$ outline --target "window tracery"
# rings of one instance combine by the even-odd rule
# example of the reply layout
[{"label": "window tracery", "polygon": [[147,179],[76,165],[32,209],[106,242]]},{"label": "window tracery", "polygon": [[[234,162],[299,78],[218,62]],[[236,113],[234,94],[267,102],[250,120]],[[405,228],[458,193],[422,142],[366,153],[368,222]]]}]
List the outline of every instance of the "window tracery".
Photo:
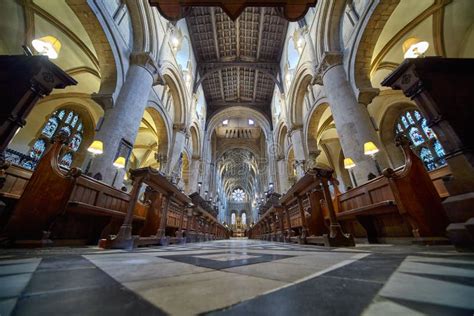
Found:
[{"label": "window tracery", "polygon": [[[74,159],[74,155],[79,149],[83,140],[83,124],[80,115],[75,111],[68,109],[62,109],[53,112],[44,125],[38,138],[34,143],[28,154],[29,157],[36,161],[42,157],[53,137],[61,131],[66,133],[69,137],[68,146],[60,161],[60,165],[66,168],[70,168]],[[25,162],[22,166],[29,169],[34,169],[35,165],[29,162]]]},{"label": "window tracery", "polygon": [[445,156],[445,152],[432,129],[427,126],[427,121],[418,110],[410,110],[403,113],[396,122],[394,127],[396,135],[403,134],[409,138],[413,144],[412,147],[420,157],[428,171],[438,168],[446,164]]}]

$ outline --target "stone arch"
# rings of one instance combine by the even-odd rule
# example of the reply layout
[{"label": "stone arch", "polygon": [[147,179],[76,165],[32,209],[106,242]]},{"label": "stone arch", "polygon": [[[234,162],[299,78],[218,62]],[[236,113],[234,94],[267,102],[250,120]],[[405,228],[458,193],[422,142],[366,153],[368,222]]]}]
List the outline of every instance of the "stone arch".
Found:
[{"label": "stone arch", "polygon": [[265,135],[266,139],[270,141],[272,139],[271,128],[271,123],[265,115],[258,111],[254,109],[248,107],[242,106],[235,106],[231,107],[228,107],[214,113],[209,119],[207,129],[207,139],[210,139],[210,136],[217,126],[219,124],[225,119],[231,117],[240,116],[245,113],[254,118],[256,122],[262,129]]},{"label": "stone arch", "polygon": [[190,132],[192,148],[192,158],[195,159],[199,159],[201,156],[201,138],[198,126],[194,123],[190,128]]},{"label": "stone arch", "polygon": [[317,139],[313,136],[317,134],[319,125],[323,115],[329,107],[326,99],[322,99],[317,105],[313,106],[311,110],[306,117],[306,120],[304,124],[304,134],[306,142],[303,144],[306,146],[305,151],[311,154],[312,153],[318,151],[317,144]]},{"label": "stone arch", "polygon": [[276,145],[277,147],[275,151],[278,157],[285,157],[287,148],[286,149],[285,142],[287,137],[288,131],[286,124],[282,123],[278,126],[276,137]]},{"label": "stone arch", "polygon": [[382,117],[381,122],[379,127],[380,131],[380,139],[382,144],[385,148],[388,158],[390,162],[393,167],[397,167],[402,165],[405,163],[405,159],[403,153],[395,144],[395,123],[398,119],[401,114],[408,110],[418,108],[414,104],[407,102],[394,102],[388,106]]},{"label": "stone arch", "polygon": [[150,52],[152,56],[156,57],[157,55],[159,39],[158,33],[156,32],[157,28],[155,24],[155,21],[152,16],[151,8],[142,1],[125,1],[130,16],[133,36],[133,50],[137,52]]},{"label": "stone arch", "polygon": [[179,71],[175,66],[168,62],[163,64],[164,68],[163,73],[163,77],[166,84],[169,87],[174,103],[173,123],[181,126],[185,126],[187,121],[186,116],[187,111],[186,110],[186,101],[187,91],[185,86],[181,79],[181,76]]},{"label": "stone arch", "polygon": [[349,81],[359,90],[372,87],[370,80],[370,73],[373,51],[380,35],[385,25],[395,9],[401,0],[381,0],[377,2],[371,2],[370,6],[367,10],[368,13],[365,19],[360,21],[361,25],[354,41],[354,47],[350,50],[351,52],[348,64],[348,73]]},{"label": "stone arch", "polygon": [[313,76],[312,71],[307,63],[301,66],[298,70],[293,81],[293,83],[289,92],[288,98],[290,106],[289,110],[289,121],[291,126],[303,126],[303,114],[304,100],[307,90],[308,85],[311,83]]},{"label": "stone arch", "polygon": [[119,88],[125,80],[126,72],[123,66],[128,56],[124,56],[114,39],[113,32],[108,24],[102,16],[99,17],[94,11],[102,11],[94,2],[67,0],[67,3],[80,21],[90,38],[96,52],[100,70],[101,83],[98,95],[106,96],[113,101],[118,94]]},{"label": "stone arch", "polygon": [[319,34],[322,34],[322,38],[316,40],[316,43],[318,43],[318,51],[321,56],[324,52],[329,51],[341,51],[341,42],[340,25],[343,17],[344,11],[346,5],[346,1],[334,0],[330,0],[328,1],[323,1],[321,6],[320,13],[320,17],[322,20],[320,24],[318,30],[320,30]]},{"label": "stone arch", "polygon": [[148,167],[148,166],[162,170],[163,161],[161,159],[166,156],[169,149],[169,134],[165,120],[163,117],[155,107],[150,106],[145,109],[132,151],[132,156],[131,163],[134,168]]}]

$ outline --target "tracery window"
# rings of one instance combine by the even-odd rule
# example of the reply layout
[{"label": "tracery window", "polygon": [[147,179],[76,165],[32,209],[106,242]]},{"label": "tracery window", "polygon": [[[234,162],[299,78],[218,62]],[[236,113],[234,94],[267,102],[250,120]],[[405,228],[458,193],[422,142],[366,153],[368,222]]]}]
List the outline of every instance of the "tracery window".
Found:
[{"label": "tracery window", "polygon": [[[27,155],[34,160],[39,160],[43,155],[47,148],[50,141],[55,135],[61,131],[65,132],[68,136],[68,146],[62,156],[59,160],[61,167],[70,168],[74,159],[75,154],[79,149],[83,140],[83,124],[80,115],[74,111],[69,109],[61,109],[56,111],[50,116],[41,130],[40,135],[34,143]],[[32,162],[24,162],[23,167],[30,169],[34,169],[35,166],[30,163]]]},{"label": "tracery window", "polygon": [[236,217],[235,213],[232,213],[231,216],[231,225],[235,225],[236,223]]},{"label": "tracery window", "polygon": [[402,114],[395,124],[395,135],[403,134],[411,140],[413,148],[425,165],[428,171],[438,168],[446,164],[445,156],[445,152],[432,129],[427,126],[427,121],[418,110],[409,110]]}]

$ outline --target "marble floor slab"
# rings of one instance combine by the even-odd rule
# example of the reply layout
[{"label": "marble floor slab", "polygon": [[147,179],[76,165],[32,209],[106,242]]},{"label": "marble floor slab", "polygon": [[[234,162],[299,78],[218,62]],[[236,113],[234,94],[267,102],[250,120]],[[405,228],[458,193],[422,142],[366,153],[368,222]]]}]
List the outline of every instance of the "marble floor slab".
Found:
[{"label": "marble floor slab", "polygon": [[178,245],[145,247],[131,251],[117,250],[102,250],[96,247],[69,248],[65,247],[24,250],[8,249],[0,256],[0,315],[197,315],[369,315],[474,315],[474,254],[456,252],[451,246],[359,245],[353,248],[335,248],[240,239]]}]

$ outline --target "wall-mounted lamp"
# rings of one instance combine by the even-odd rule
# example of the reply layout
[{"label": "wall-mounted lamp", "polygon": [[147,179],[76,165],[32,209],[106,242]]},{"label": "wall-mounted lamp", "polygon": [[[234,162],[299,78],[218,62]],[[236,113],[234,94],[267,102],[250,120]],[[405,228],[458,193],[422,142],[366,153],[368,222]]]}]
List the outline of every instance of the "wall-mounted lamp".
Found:
[{"label": "wall-mounted lamp", "polygon": [[125,168],[126,161],[124,157],[120,156],[114,161],[113,165],[116,169],[116,171],[115,175],[113,179],[112,186],[114,186],[118,172],[119,169],[121,169]]},{"label": "wall-mounted lamp", "polygon": [[202,184],[202,182],[198,182],[198,193],[199,195],[201,190]]},{"label": "wall-mounted lamp", "polygon": [[93,159],[94,161],[95,156],[103,154],[103,144],[102,142],[98,140],[94,140],[90,146],[88,147],[87,151],[91,153],[91,158],[88,163],[86,167],[85,174],[87,175],[91,166]]},{"label": "wall-mounted lamp", "polygon": [[423,41],[418,38],[414,37],[406,39],[402,46],[403,51],[404,55],[404,58],[414,58],[423,57],[425,52],[427,51],[429,47],[429,43],[427,41]]},{"label": "wall-mounted lamp", "polygon": [[344,168],[348,170],[351,176],[355,187],[357,187],[358,186],[356,180],[355,175],[354,177],[353,169],[356,165],[352,159],[350,158],[345,158],[344,161]]},{"label": "wall-mounted lamp", "polygon": [[373,142],[369,141],[364,144],[364,154],[370,156],[374,161],[379,175],[381,175],[381,169],[378,162],[375,157],[375,154],[379,152],[379,150],[375,144]]},{"label": "wall-mounted lamp", "polygon": [[57,59],[58,57],[59,52],[61,48],[61,44],[59,40],[56,38],[52,36],[46,36],[38,39],[34,39],[32,42],[32,45],[36,51],[42,55],[46,55],[47,56],[51,59]]}]

